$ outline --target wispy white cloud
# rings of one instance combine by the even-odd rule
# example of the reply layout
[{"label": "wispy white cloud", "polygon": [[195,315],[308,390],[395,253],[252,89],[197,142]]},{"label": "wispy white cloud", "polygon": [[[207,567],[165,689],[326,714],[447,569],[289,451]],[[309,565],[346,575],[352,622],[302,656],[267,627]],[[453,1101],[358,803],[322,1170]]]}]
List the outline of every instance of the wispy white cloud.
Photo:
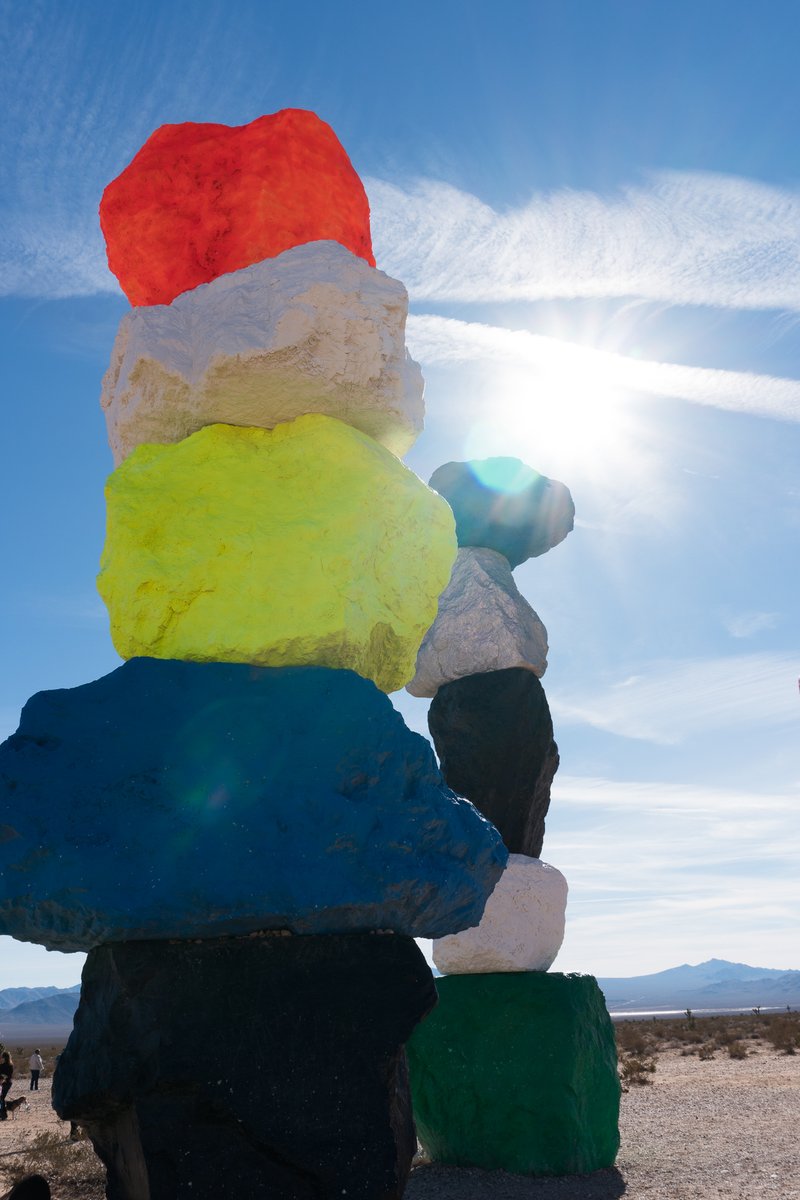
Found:
[{"label": "wispy white cloud", "polygon": [[51,299],[100,294],[120,294],[119,285],[107,266],[104,247],[98,221],[77,213],[68,220],[54,222],[51,215],[42,215],[38,220],[28,212],[0,212],[0,296],[44,296]]},{"label": "wispy white cloud", "polygon": [[748,373],[631,359],[619,354],[578,345],[555,338],[478,323],[425,314],[410,315],[407,328],[410,350],[423,364],[449,366],[480,362],[541,372],[601,381],[604,386],[634,393],[682,399],[692,403],[791,422],[800,422],[800,381]]},{"label": "wispy white cloud", "polygon": [[97,211],[103,188],[124,167],[153,130],[163,122],[193,120],[248,121],[261,110],[272,69],[255,47],[243,47],[241,30],[222,7],[204,9],[202,21],[196,21],[188,5],[126,6],[123,20],[118,5],[95,6],[88,20],[86,6],[33,2],[0,7],[0,59],[3,63],[3,120],[0,126],[0,157],[4,170],[0,212],[0,294],[54,298],[119,291],[116,281],[107,268]]},{"label": "wispy white cloud", "polygon": [[554,687],[549,694],[551,710],[560,722],[587,725],[618,735],[673,746],[712,730],[800,725],[800,707],[797,694],[798,658],[785,654],[771,653],[711,659],[666,660],[643,665],[639,673],[601,687],[582,686],[580,691],[560,691]]},{"label": "wispy white cloud", "polygon": [[735,614],[730,614],[722,619],[725,627],[732,637],[739,639],[749,638],[759,633],[777,626],[779,619],[779,614],[774,612],[746,612]]},{"label": "wispy white cloud", "polygon": [[800,877],[796,870],[800,833],[796,819],[798,794],[789,792],[733,791],[696,785],[557,775],[555,780],[543,856],[566,874],[570,887],[566,942],[556,965],[557,969],[591,971],[605,975],[641,973],[715,956],[761,965],[798,967]]},{"label": "wispy white cloud", "polygon": [[[757,792],[696,784],[641,780],[610,780],[603,777],[575,776],[559,771],[554,784],[554,795],[558,805],[584,806],[595,811],[629,813],[634,810],[644,813],[668,813],[675,817],[691,814],[695,817],[714,819],[736,814],[738,820],[744,814],[758,813],[759,821],[796,813],[799,795],[793,791]],[[800,827],[795,834],[800,840]]]},{"label": "wispy white cloud", "polygon": [[705,173],[664,172],[653,175],[644,185],[623,187],[613,196],[567,190],[536,194],[523,206],[499,213],[473,195],[443,183],[423,179],[406,188],[377,179],[366,181],[373,208],[376,253],[383,268],[405,280],[413,299],[458,302],[532,301],[549,298],[637,297],[675,304],[697,304],[746,309],[800,310],[800,192],[772,187],[752,180]]}]

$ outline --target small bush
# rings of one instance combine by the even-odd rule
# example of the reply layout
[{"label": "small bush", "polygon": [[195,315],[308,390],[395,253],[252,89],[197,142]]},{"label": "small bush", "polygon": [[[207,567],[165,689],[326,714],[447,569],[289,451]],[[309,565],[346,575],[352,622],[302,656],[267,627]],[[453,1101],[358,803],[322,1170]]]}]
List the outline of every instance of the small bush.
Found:
[{"label": "small bush", "polygon": [[653,1082],[649,1076],[656,1072],[656,1060],[631,1056],[620,1063],[620,1078],[623,1085],[632,1086],[630,1085],[643,1086]]},{"label": "small bush", "polygon": [[800,1022],[790,1017],[774,1017],[769,1023],[766,1032],[766,1038],[776,1049],[788,1055],[794,1055],[800,1042]]},{"label": "small bush", "polygon": [[647,1052],[650,1046],[650,1039],[643,1030],[640,1023],[631,1021],[622,1023],[617,1026],[617,1043],[620,1050],[635,1055],[642,1056]]},{"label": "small bush", "polygon": [[727,1048],[729,1057],[732,1059],[736,1059],[740,1060],[745,1059],[748,1055],[748,1051],[745,1045],[740,1041],[736,1040],[729,1043]]}]

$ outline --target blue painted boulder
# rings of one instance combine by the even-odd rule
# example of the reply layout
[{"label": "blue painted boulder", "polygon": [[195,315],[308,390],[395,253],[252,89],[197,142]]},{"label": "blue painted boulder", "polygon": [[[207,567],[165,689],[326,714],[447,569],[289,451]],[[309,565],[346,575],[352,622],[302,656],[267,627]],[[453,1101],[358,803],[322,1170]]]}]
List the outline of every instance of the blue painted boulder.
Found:
[{"label": "blue painted boulder", "polygon": [[89,685],[37,694],[24,707],[19,730],[0,747],[0,932],[60,950],[85,950],[112,941],[240,935],[268,928],[318,934],[387,929],[410,936],[439,937],[476,924],[508,857],[496,829],[445,785],[428,742],[409,730],[388,699],[372,683],[349,671],[311,667],[266,669],[240,664],[204,664],[139,658]]},{"label": "blue painted boulder", "polygon": [[514,568],[530,558],[540,556],[561,542],[573,528],[575,508],[569,489],[562,483],[543,476],[516,458],[498,457],[482,460],[447,463],[436,469],[429,481],[429,486],[447,500],[453,510],[459,547],[486,547],[503,554]]}]

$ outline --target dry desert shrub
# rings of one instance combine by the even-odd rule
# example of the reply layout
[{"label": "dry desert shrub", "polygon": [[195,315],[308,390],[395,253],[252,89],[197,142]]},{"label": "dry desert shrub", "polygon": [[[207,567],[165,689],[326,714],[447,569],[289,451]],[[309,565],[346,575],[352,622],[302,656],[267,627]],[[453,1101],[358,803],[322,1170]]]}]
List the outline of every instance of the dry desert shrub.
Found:
[{"label": "dry desert shrub", "polygon": [[617,1023],[616,1028],[618,1048],[621,1056],[626,1053],[640,1056],[651,1056],[665,1050],[679,1050],[682,1056],[696,1056],[706,1062],[715,1050],[729,1052],[730,1045],[737,1044],[773,1046],[780,1053],[796,1053],[800,1048],[800,1014],[791,1012],[770,1015],[754,1011],[746,1014],[723,1014],[716,1016],[697,1016],[659,1019],[649,1022],[628,1020]]},{"label": "dry desert shrub", "polygon": [[616,1027],[616,1033],[618,1050],[625,1053],[641,1056],[647,1053],[650,1048],[651,1042],[650,1036],[641,1022],[633,1021],[620,1022]]},{"label": "dry desert shrub", "polygon": [[772,1017],[769,1021],[765,1035],[768,1041],[779,1051],[788,1055],[794,1055],[798,1046],[800,1046],[800,1019],[796,1016],[781,1016]]},{"label": "dry desert shrub", "polygon": [[656,1061],[652,1058],[641,1058],[634,1056],[630,1056],[620,1061],[620,1079],[625,1089],[631,1086],[644,1086],[653,1083],[651,1076],[656,1072]]},{"label": "dry desert shrub", "polygon": [[73,1142],[58,1133],[44,1132],[31,1139],[23,1152],[8,1159],[3,1166],[13,1184],[34,1173],[42,1175],[50,1184],[53,1195],[66,1200],[101,1200],[105,1195],[105,1170],[88,1140]]},{"label": "dry desert shrub", "polygon": [[748,1054],[747,1048],[742,1041],[735,1040],[728,1043],[727,1048],[730,1059],[741,1060],[747,1058]]}]

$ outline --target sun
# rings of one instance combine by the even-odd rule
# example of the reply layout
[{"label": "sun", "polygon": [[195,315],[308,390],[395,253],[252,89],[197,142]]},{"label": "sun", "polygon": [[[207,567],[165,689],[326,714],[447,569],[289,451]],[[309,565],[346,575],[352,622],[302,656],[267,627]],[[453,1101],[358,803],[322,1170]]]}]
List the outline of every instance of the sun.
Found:
[{"label": "sun", "polygon": [[512,454],[543,469],[583,475],[606,474],[615,464],[636,454],[637,415],[634,399],[625,383],[625,372],[620,368],[619,355],[547,337],[535,337],[535,352],[525,364],[506,365],[494,375],[491,413],[471,429],[466,450],[469,457],[476,458],[499,454]]}]

